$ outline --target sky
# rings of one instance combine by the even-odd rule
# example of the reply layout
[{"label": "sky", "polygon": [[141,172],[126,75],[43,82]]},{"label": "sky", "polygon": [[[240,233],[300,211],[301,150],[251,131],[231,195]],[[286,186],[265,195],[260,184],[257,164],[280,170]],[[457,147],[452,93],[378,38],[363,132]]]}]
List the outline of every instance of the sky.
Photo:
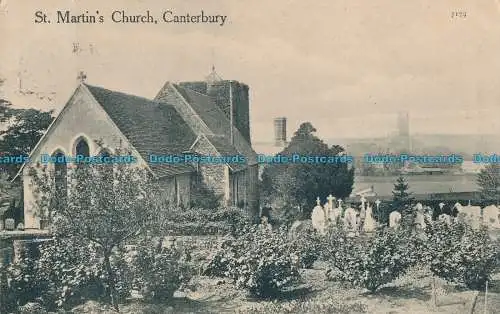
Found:
[{"label": "sky", "polygon": [[[213,64],[221,78],[241,81],[249,85],[252,141],[267,141],[273,138],[273,117],[284,116],[288,117],[288,135],[292,134],[302,122],[311,121],[322,138],[371,137],[384,136],[395,131],[398,112],[409,112],[412,133],[477,134],[500,134],[500,4],[498,0],[372,0],[301,1],[287,0],[237,0],[105,1],[0,0],[0,77],[7,79],[1,93],[17,106],[60,110],[76,87],[78,72],[82,70],[87,74],[87,83],[152,99],[165,82],[203,80],[210,72]],[[129,14],[144,14],[147,10],[159,18],[165,9],[178,13],[226,15],[228,20],[224,26],[205,24],[176,25],[168,24],[116,24],[109,17],[114,10],[124,10]],[[34,16],[39,9],[55,19],[56,10],[69,10],[76,15],[87,10],[92,13],[98,10],[105,18],[104,24],[34,24]],[[52,99],[20,95],[19,90],[31,90]],[[452,12],[465,12],[465,17],[452,17]],[[74,53],[74,42],[79,44],[79,51]]]}]

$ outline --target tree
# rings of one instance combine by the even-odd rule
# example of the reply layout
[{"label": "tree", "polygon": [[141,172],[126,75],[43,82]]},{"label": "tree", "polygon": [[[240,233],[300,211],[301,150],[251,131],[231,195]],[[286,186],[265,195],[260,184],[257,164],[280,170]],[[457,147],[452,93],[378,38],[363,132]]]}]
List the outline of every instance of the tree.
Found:
[{"label": "tree", "polygon": [[494,163],[489,164],[483,169],[480,172],[477,176],[477,182],[480,188],[481,197],[487,201],[494,201],[498,204],[500,200],[500,164]]},{"label": "tree", "polygon": [[[0,128],[0,152],[8,156],[17,156],[21,155],[26,156],[31,152],[53,120],[53,111],[42,111],[34,109],[23,109],[13,108],[11,102],[5,99],[0,99],[0,123],[4,124],[6,128]],[[0,165],[0,170],[5,170],[11,176],[15,175],[22,164],[6,163]]]},{"label": "tree", "polygon": [[[270,164],[264,169],[261,182],[263,194],[272,199],[281,199],[293,207],[299,207],[304,214],[309,214],[317,197],[324,197],[331,194],[338,198],[348,197],[352,191],[354,176],[354,168],[349,166],[347,162],[328,163],[318,162],[290,162],[274,163]],[[301,124],[288,145],[279,155],[291,158],[295,155],[314,158],[324,156],[338,157],[344,154],[344,149],[336,144],[330,147],[315,135],[316,130],[311,123],[307,122]]]},{"label": "tree", "polygon": [[409,191],[409,186],[404,176],[400,175],[397,180],[392,191],[393,197],[391,204],[392,211],[396,210],[401,212],[403,222],[406,222],[411,224],[414,220],[416,213],[412,208],[413,203],[414,199]]},{"label": "tree", "polygon": [[[128,240],[139,235],[144,234],[154,226],[156,222],[162,219],[161,212],[157,208],[156,188],[145,170],[136,166],[118,163],[111,169],[109,164],[81,164],[69,170],[68,177],[67,197],[64,202],[60,202],[61,194],[56,188],[54,172],[46,167],[42,168],[31,167],[29,173],[33,179],[34,193],[36,198],[37,214],[41,217],[49,219],[54,235],[63,237],[84,240],[95,245],[89,246],[89,250],[96,246],[95,252],[89,252],[103,257],[103,267],[108,275],[105,279],[111,304],[118,310],[118,303],[115,285],[116,275],[111,263],[112,253]],[[115,154],[120,155],[123,150],[117,149]]]}]

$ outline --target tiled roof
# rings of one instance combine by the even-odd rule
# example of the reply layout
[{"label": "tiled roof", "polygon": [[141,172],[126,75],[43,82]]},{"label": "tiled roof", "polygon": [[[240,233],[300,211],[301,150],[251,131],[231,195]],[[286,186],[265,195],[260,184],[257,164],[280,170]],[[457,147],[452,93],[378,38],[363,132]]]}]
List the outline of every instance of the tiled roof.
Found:
[{"label": "tiled roof", "polygon": [[[144,98],[85,84],[88,89],[114,122],[124,135],[147,162],[150,154],[164,155],[171,154],[180,154],[188,150],[197,137],[181,117],[173,106],[164,103],[160,103]],[[150,163],[149,165],[153,172],[159,177],[166,176],[193,171],[192,166],[184,164],[154,164]]]},{"label": "tiled roof", "polygon": [[[226,144],[220,146],[220,148],[229,149],[225,146],[230,145],[236,151],[247,158],[250,164],[255,164],[257,160],[256,154],[250,145],[238,130],[236,127],[233,127],[233,144],[231,145],[230,142],[231,131],[229,127],[230,122],[224,113],[215,103],[212,98],[208,96],[195,91],[178,85],[174,85],[175,88],[189,104],[208,127],[215,135],[224,136]],[[224,154],[224,151],[219,153]],[[212,139],[216,140],[213,136]],[[213,143],[215,147],[217,145]]]},{"label": "tiled roof", "polygon": [[[224,136],[206,135],[206,137],[219,153],[223,156],[232,156],[241,155],[228,141]],[[246,168],[247,163],[232,163],[228,165],[233,171],[237,171],[242,170]]]}]

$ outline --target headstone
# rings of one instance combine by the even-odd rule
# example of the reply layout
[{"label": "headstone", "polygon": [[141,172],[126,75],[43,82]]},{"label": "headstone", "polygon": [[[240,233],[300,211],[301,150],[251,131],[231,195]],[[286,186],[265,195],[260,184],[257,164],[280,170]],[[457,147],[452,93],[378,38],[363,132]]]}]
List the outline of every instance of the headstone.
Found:
[{"label": "headstone", "polygon": [[15,222],[13,218],[7,218],[5,221],[5,229],[9,231],[11,231],[15,229]]},{"label": "headstone", "polygon": [[376,223],[373,217],[373,211],[371,206],[368,206],[366,211],[366,215],[363,227],[365,232],[372,232],[374,231],[376,227]]},{"label": "headstone", "polygon": [[417,228],[420,229],[425,229],[426,225],[425,221],[425,217],[423,207],[424,206],[420,203],[419,203],[415,206],[416,212],[415,223]]},{"label": "headstone", "polygon": [[298,236],[314,228],[312,226],[311,220],[299,220],[294,222],[291,226],[288,234],[290,239],[297,239]]},{"label": "headstone", "polygon": [[317,200],[317,204],[314,208],[311,215],[311,221],[314,229],[318,231],[321,234],[325,234],[326,228],[325,210],[321,207],[319,197]]},{"label": "headstone", "polygon": [[390,213],[389,218],[389,227],[394,228],[398,227],[400,223],[401,219],[401,215],[398,211],[394,211]]},{"label": "headstone", "polygon": [[19,223],[17,226],[17,230],[24,230],[24,224],[23,223]]},{"label": "headstone", "polygon": [[357,214],[356,210],[351,207],[347,208],[344,214],[344,224],[347,230],[353,231],[357,230]]},{"label": "headstone", "polygon": [[4,221],[0,219],[0,231],[4,230]]},{"label": "headstone", "polygon": [[474,228],[478,228],[480,227],[482,223],[481,208],[478,206],[469,206],[471,205],[463,206],[460,205],[456,207],[462,220],[469,225]]},{"label": "headstone", "polygon": [[491,228],[500,228],[500,209],[494,205],[486,206],[483,210],[483,224]]},{"label": "headstone", "polygon": [[334,208],[330,211],[330,215],[329,218],[331,222],[334,226],[338,224],[337,223],[342,214],[342,209],[340,208]]},{"label": "headstone", "polygon": [[440,221],[444,222],[449,225],[452,223],[452,217],[450,215],[446,214],[442,214],[438,216],[439,221]]},{"label": "headstone", "polygon": [[272,227],[270,223],[268,221],[268,217],[266,216],[262,216],[261,218],[261,222],[260,227],[264,229],[266,229],[270,231],[272,231]]},{"label": "headstone", "polygon": [[342,199],[338,199],[337,202],[338,200],[338,208],[342,210],[342,201],[343,203]]}]

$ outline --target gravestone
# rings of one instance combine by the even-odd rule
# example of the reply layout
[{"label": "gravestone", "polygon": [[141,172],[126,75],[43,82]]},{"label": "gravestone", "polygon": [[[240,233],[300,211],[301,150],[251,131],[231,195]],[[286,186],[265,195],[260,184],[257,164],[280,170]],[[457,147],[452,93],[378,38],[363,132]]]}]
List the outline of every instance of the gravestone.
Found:
[{"label": "gravestone", "polygon": [[415,206],[416,212],[415,223],[417,228],[420,229],[425,229],[426,225],[425,220],[425,216],[423,208],[423,204],[419,203]]},{"label": "gravestone", "polygon": [[500,209],[494,205],[486,206],[483,210],[483,224],[491,228],[500,228]]},{"label": "gravestone", "polygon": [[348,208],[347,208],[344,214],[344,222],[345,228],[349,231],[357,231],[357,218],[358,214],[356,210],[351,207],[350,207]]},{"label": "gravestone", "polygon": [[389,218],[389,227],[394,228],[395,228],[399,227],[401,219],[401,213],[398,212],[398,211],[394,211],[390,213]]},{"label": "gravestone", "polygon": [[311,220],[300,220],[296,221],[292,224],[288,233],[289,238],[293,240],[298,238],[298,236],[303,234],[312,230],[314,230]]},{"label": "gravestone", "polygon": [[472,205],[462,206],[460,205],[455,207],[458,211],[459,215],[464,222],[468,224],[473,228],[477,229],[481,226],[482,222],[481,208],[478,206],[470,206]]},{"label": "gravestone", "polygon": [[342,209],[340,208],[334,208],[330,211],[330,215],[329,218],[332,224],[332,225],[336,226],[338,223],[338,221],[341,217],[342,213]]},{"label": "gravestone", "polygon": [[19,223],[17,226],[17,230],[24,230],[24,224],[23,223]]},{"label": "gravestone", "polygon": [[9,231],[11,231],[15,229],[15,222],[13,218],[7,218],[5,221],[5,229]]},{"label": "gravestone", "polygon": [[452,218],[450,215],[446,214],[443,214],[439,215],[438,219],[443,222],[449,225],[451,224],[453,219]]},{"label": "gravestone", "polygon": [[372,208],[371,206],[368,206],[366,212],[366,216],[364,222],[363,228],[365,232],[372,232],[374,231],[376,227],[376,223],[373,217],[373,213]]},{"label": "gravestone", "polygon": [[314,228],[316,230],[321,234],[325,234],[326,225],[325,212],[323,208],[320,204],[320,200],[318,196],[317,201],[316,199],[317,204],[314,208],[311,215],[311,221]]}]

